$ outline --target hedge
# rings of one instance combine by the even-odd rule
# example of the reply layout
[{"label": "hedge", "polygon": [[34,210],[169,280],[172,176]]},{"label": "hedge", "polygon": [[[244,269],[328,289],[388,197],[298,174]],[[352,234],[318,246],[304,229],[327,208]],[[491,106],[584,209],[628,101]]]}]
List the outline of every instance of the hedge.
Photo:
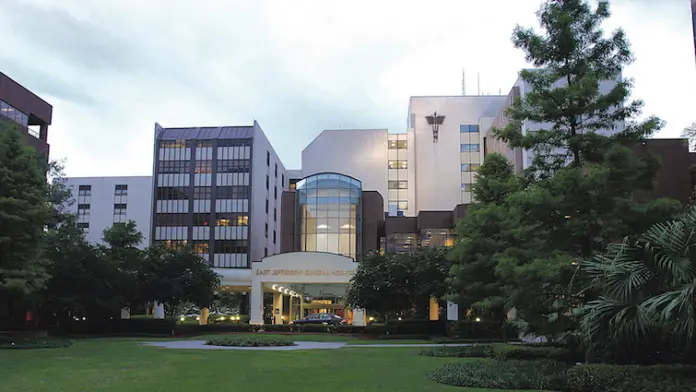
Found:
[{"label": "hedge", "polygon": [[564,362],[573,363],[581,361],[584,353],[574,353],[564,348],[544,346],[538,346],[515,344],[502,344],[480,344],[468,346],[447,346],[422,349],[420,354],[425,356],[446,357],[468,357],[491,358],[503,361],[514,360],[534,360],[549,359]]},{"label": "hedge", "polygon": [[132,318],[132,319],[85,320],[83,321],[72,321],[62,324],[57,331],[64,333],[71,334],[95,334],[99,335],[103,334],[144,335],[171,335],[175,332],[176,320],[156,319]]},{"label": "hedge", "polygon": [[7,335],[5,336],[0,336],[0,349],[26,349],[49,348],[60,348],[72,346],[73,342],[72,340],[46,336],[12,335]]},{"label": "hedge", "polygon": [[696,392],[696,367],[681,365],[664,365],[648,366],[592,364],[588,365],[579,365],[572,368],[567,372],[566,381],[564,392],[621,392],[625,391],[636,392]]},{"label": "hedge", "polygon": [[261,338],[253,338],[231,339],[226,338],[222,339],[216,339],[208,340],[205,344],[207,345],[229,347],[275,347],[294,346],[297,344],[288,340],[284,340]]},{"label": "hedge", "polygon": [[448,337],[463,339],[504,339],[517,340],[518,336],[516,329],[512,324],[506,323],[502,324],[497,322],[487,322],[483,321],[479,322],[467,320],[462,321],[447,321],[446,333]]},{"label": "hedge", "polygon": [[447,363],[430,372],[427,376],[432,380],[442,384],[462,387],[479,388],[506,389],[560,390],[564,384],[564,379],[568,365],[560,362],[546,360],[542,361],[528,361],[514,360],[508,361],[486,360],[474,360],[470,361]]}]

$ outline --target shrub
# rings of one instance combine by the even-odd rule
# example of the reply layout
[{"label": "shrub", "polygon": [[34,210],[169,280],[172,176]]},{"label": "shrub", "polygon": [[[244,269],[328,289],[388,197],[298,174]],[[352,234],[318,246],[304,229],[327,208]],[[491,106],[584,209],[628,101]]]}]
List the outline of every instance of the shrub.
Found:
[{"label": "shrub", "polygon": [[565,392],[620,392],[624,391],[637,392],[692,392],[696,391],[696,367],[681,365],[667,365],[647,366],[627,365],[629,366],[615,365],[593,364],[576,366],[567,371]]},{"label": "shrub", "polygon": [[2,336],[0,339],[0,349],[25,349],[48,348],[58,348],[73,346],[73,341],[68,339],[44,336]]},{"label": "shrub", "polygon": [[537,347],[528,345],[496,344],[491,346],[491,356],[496,359],[501,360],[512,360],[514,359],[523,360],[552,359],[556,359],[562,350],[561,348],[542,346]]},{"label": "shrub", "polygon": [[368,327],[363,326],[345,325],[340,325],[335,327],[335,331],[339,333],[343,333],[356,334],[365,333],[368,328]]},{"label": "shrub", "polygon": [[491,356],[491,350],[492,346],[488,345],[473,345],[469,346],[452,346],[430,347],[421,349],[420,355],[436,357],[477,357],[482,358]]},{"label": "shrub", "polygon": [[315,333],[319,333],[334,332],[336,329],[336,327],[328,325],[316,324],[306,324],[302,325],[293,325],[292,331],[302,332]]},{"label": "shrub", "polygon": [[388,334],[394,334],[398,335],[402,334],[415,335],[442,336],[446,334],[446,321],[416,320],[402,320],[400,321],[388,321],[385,325],[385,332]]},{"label": "shrub", "polygon": [[254,326],[247,324],[226,324],[220,323],[218,324],[199,325],[187,324],[180,324],[175,327],[175,335],[189,335],[213,333],[245,332],[254,332]]},{"label": "shrub", "polygon": [[560,390],[564,384],[564,378],[568,365],[554,361],[523,361],[515,360],[507,361],[485,360],[473,360],[465,362],[457,362],[445,364],[430,372],[428,376],[431,380],[443,384],[463,387],[501,389],[527,389],[550,390]]},{"label": "shrub", "polygon": [[377,323],[373,323],[363,328],[364,329],[364,333],[367,334],[375,336],[384,335],[386,332],[386,328],[385,324]]},{"label": "shrub", "polygon": [[292,341],[272,339],[258,338],[252,338],[232,339],[226,338],[224,339],[215,339],[207,341],[205,345],[236,347],[271,347],[292,346],[297,345]]},{"label": "shrub", "polygon": [[478,322],[465,320],[463,321],[448,321],[446,331],[448,337],[459,339],[502,339],[517,340],[517,334],[516,330],[512,324],[508,323],[501,324],[497,322]]},{"label": "shrub", "polygon": [[61,325],[60,332],[71,334],[122,335],[172,335],[176,326],[176,321],[171,320],[148,318],[134,318],[130,319],[102,319],[67,322]]},{"label": "shrub", "polygon": [[263,326],[263,330],[267,332],[292,332],[294,327],[293,325],[283,324],[267,324]]}]

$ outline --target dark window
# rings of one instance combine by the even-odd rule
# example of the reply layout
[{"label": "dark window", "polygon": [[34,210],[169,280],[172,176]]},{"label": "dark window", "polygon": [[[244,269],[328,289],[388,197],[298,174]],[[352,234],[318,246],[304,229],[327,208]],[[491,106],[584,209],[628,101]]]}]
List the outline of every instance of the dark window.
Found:
[{"label": "dark window", "polygon": [[170,174],[174,173],[189,173],[190,169],[190,161],[160,161],[159,164],[158,172],[163,174],[168,173]]},{"label": "dark window", "polygon": [[240,138],[236,139],[219,139],[217,143],[218,147],[222,147],[243,146],[251,146],[252,144],[252,139],[250,138]]},{"label": "dark window", "polygon": [[90,209],[90,204],[78,204],[78,210],[81,210]]},{"label": "dark window", "polygon": [[265,236],[267,239],[268,235],[268,223],[265,223]]},{"label": "dark window", "polygon": [[217,173],[227,173],[250,172],[250,160],[246,159],[231,159],[229,160],[221,160],[217,162]]},{"label": "dark window", "polygon": [[125,209],[127,208],[127,204],[121,203],[116,203],[118,204],[114,204],[114,209]]},{"label": "dark window", "polygon": [[483,148],[484,158],[487,154],[487,137],[484,137],[483,140]]},{"label": "dark window", "polygon": [[78,190],[81,191],[91,190],[91,185],[79,185]]},{"label": "dark window", "polygon": [[265,204],[265,212],[268,213],[269,211],[269,201],[270,200],[266,199]]},{"label": "dark window", "polygon": [[269,176],[267,174],[266,179],[266,189],[269,190],[270,180]]},{"label": "dark window", "polygon": [[273,233],[273,244],[276,244],[276,230],[274,230]]},{"label": "dark window", "polygon": [[193,216],[193,226],[209,226],[210,224],[210,214],[206,213],[194,213]]},{"label": "dark window", "polygon": [[215,219],[215,226],[248,226],[248,213],[243,213],[228,212],[224,213],[216,213]]},{"label": "dark window", "polygon": [[212,148],[213,146],[213,142],[210,140],[200,140],[196,142],[196,147],[199,148]]},{"label": "dark window", "polygon": [[161,148],[185,148],[186,146],[186,141],[184,140],[163,140],[165,141],[160,141],[159,146]]},{"label": "dark window", "polygon": [[419,248],[419,235],[416,233],[392,233],[387,235],[385,241],[386,242],[385,247],[386,253],[395,253],[399,254],[416,252]]},{"label": "dark window", "polygon": [[274,213],[273,215],[274,221],[277,221],[277,208],[274,208]]},{"label": "dark window", "polygon": [[194,187],[193,199],[210,199],[211,197],[211,187]]},{"label": "dark window", "polygon": [[249,186],[221,186],[216,188],[216,199],[248,199],[250,196],[250,190]]},{"label": "dark window", "polygon": [[281,176],[281,187],[284,187],[285,178],[283,173]]},{"label": "dark window", "polygon": [[274,188],[274,199],[277,200],[278,188],[276,185]]},{"label": "dark window", "polygon": [[216,254],[229,254],[244,253],[248,253],[248,240],[238,240],[214,240],[214,250]]},{"label": "dark window", "polygon": [[279,177],[278,176],[278,164],[275,164],[275,170],[274,168],[275,178]]},{"label": "dark window", "polygon": [[266,160],[267,166],[270,166],[270,153],[271,152],[267,151],[267,155]]},{"label": "dark window", "polygon": [[196,241],[192,241],[192,247],[194,252],[200,255],[209,253],[209,244],[207,240],[194,240]]},{"label": "dark window", "polygon": [[159,213],[155,215],[155,226],[170,226],[175,227],[188,226],[188,213]]},{"label": "dark window", "polygon": [[264,249],[264,257],[267,257],[268,255],[268,250],[266,246]]},{"label": "dark window", "polygon": [[187,194],[187,189],[183,187],[157,187],[157,200],[183,200],[189,198]]},{"label": "dark window", "polygon": [[87,222],[80,222],[82,223],[77,223],[77,227],[83,229],[88,229],[89,227],[89,223]]},{"label": "dark window", "polygon": [[196,162],[195,171],[195,173],[200,174],[205,174],[212,173],[212,161],[210,160],[200,160]]},{"label": "dark window", "polygon": [[126,196],[127,194],[128,186],[124,184],[118,184],[116,185],[115,186],[115,196]]}]

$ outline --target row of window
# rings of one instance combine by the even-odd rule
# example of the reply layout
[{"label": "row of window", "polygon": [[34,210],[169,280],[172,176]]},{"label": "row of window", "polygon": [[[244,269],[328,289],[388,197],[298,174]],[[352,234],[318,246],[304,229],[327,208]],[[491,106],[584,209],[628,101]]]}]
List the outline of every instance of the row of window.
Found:
[{"label": "row of window", "polygon": [[28,116],[24,113],[15,108],[4,101],[0,100],[0,115],[8,118],[18,123],[24,127],[28,127]]},{"label": "row of window", "polygon": [[[249,222],[249,218],[247,213],[238,213],[231,212],[227,213],[215,213],[214,216],[209,213],[193,213],[193,226],[209,226],[214,223],[214,225],[223,227],[228,226],[248,226]],[[176,226],[182,227],[188,225],[188,213],[183,213],[179,214],[175,213],[159,213],[155,215],[155,226],[167,226],[169,227]]]},{"label": "row of window", "polygon": [[461,172],[476,172],[479,170],[480,166],[479,164],[475,164],[463,163],[461,165]]},{"label": "row of window", "polygon": [[408,167],[408,161],[404,160],[392,160],[388,161],[388,168],[391,169],[407,169]]},{"label": "row of window", "polygon": [[390,140],[388,143],[388,148],[391,149],[407,149],[407,140]]},{"label": "row of window", "polygon": [[[244,254],[248,253],[248,240],[242,239],[238,239],[236,240],[212,240],[213,244],[213,251],[217,254]],[[210,241],[206,240],[195,240],[191,242],[191,246],[194,251],[199,254],[210,254]],[[168,240],[164,241],[156,241],[155,244],[162,245],[168,248],[176,248],[185,246],[188,242],[184,240]]]},{"label": "row of window", "polygon": [[436,229],[423,229],[418,233],[397,233],[389,234],[385,239],[384,249],[386,253],[409,253],[416,252],[422,248],[433,247],[448,247],[453,246],[456,238],[456,234],[454,229],[444,228]]},{"label": "row of window", "polygon": [[[212,186],[204,186],[202,187],[158,187],[156,193],[157,200],[182,200],[192,198],[196,200],[207,200],[211,199],[213,192]],[[251,190],[250,186],[222,186],[218,187],[215,187],[215,193],[216,199],[248,199],[250,196]]]},{"label": "row of window", "polygon": [[[214,146],[214,144],[218,147],[248,146],[252,145],[252,138],[239,138],[237,139],[216,139],[217,143],[212,140],[190,140],[188,144],[189,147],[204,148],[210,148]],[[159,142],[159,148],[187,148],[187,140],[163,140]]]}]

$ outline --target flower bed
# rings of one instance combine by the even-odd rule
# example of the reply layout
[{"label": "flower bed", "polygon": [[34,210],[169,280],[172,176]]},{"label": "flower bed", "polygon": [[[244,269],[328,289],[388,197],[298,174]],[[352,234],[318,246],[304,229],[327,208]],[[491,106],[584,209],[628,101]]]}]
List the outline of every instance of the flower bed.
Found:
[{"label": "flower bed", "polygon": [[286,340],[269,339],[261,338],[245,338],[235,339],[225,338],[223,339],[215,339],[207,341],[205,345],[233,347],[272,347],[295,346],[294,342]]}]

